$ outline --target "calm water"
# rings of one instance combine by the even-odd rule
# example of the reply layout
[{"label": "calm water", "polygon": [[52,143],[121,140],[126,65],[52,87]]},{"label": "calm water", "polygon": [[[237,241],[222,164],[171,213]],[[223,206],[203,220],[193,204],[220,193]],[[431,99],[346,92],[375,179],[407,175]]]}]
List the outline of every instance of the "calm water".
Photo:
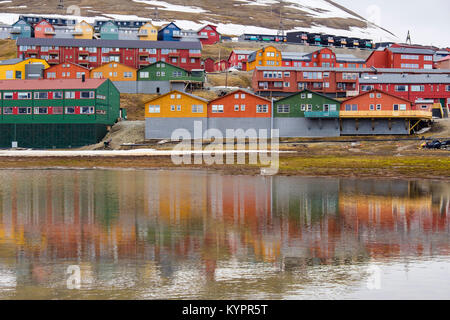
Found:
[{"label": "calm water", "polygon": [[[105,171],[97,170],[75,171],[2,171],[0,177],[0,299],[101,299],[345,299],[450,298],[450,183],[425,181],[323,179],[319,178],[230,176],[199,171]],[[82,288],[71,290],[67,288],[68,266],[79,266]]]}]

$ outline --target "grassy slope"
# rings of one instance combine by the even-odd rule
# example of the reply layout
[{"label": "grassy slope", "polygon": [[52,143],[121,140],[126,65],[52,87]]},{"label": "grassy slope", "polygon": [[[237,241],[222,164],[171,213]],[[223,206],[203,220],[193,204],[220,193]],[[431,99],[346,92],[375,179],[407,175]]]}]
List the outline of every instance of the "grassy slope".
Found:
[{"label": "grassy slope", "polygon": [[15,41],[13,40],[0,40],[0,60],[4,60],[16,58],[17,57]]}]

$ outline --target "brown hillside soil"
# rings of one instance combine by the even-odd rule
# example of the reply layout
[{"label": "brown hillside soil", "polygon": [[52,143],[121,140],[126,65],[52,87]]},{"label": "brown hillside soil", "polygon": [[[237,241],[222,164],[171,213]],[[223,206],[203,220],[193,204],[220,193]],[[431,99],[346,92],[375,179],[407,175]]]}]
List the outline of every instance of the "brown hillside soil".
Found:
[{"label": "brown hillside soil", "polygon": [[15,41],[11,40],[0,40],[0,60],[5,60],[12,59],[17,57]]}]

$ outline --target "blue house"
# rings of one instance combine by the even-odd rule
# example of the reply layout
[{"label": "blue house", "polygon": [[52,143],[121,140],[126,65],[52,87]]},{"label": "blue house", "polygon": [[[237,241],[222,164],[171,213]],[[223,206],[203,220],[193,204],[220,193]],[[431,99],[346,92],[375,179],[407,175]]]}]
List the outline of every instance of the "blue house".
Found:
[{"label": "blue house", "polygon": [[31,38],[32,36],[32,28],[30,24],[23,19],[20,19],[12,25],[11,34],[11,39],[17,40],[15,39],[19,38]]},{"label": "blue house", "polygon": [[110,21],[107,22],[101,25],[100,30],[100,38],[103,40],[119,40],[119,28],[114,22]]},{"label": "blue house", "polygon": [[179,41],[181,36],[181,30],[177,25],[172,22],[171,23],[165,26],[161,29],[158,32],[158,40],[161,41]]}]

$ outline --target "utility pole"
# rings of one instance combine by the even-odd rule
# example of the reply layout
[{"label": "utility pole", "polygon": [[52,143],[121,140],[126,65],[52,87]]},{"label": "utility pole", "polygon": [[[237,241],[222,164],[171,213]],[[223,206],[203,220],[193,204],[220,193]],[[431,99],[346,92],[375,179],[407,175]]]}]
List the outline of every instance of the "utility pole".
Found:
[{"label": "utility pole", "polygon": [[285,34],[285,28],[284,28],[282,12],[284,4],[283,5],[283,1],[280,1],[280,16],[279,25],[279,29],[277,33],[278,38],[283,40],[284,42]]},{"label": "utility pole", "polygon": [[65,6],[64,5],[64,0],[59,0],[59,2],[57,6],[57,9],[60,10],[64,10]]}]

